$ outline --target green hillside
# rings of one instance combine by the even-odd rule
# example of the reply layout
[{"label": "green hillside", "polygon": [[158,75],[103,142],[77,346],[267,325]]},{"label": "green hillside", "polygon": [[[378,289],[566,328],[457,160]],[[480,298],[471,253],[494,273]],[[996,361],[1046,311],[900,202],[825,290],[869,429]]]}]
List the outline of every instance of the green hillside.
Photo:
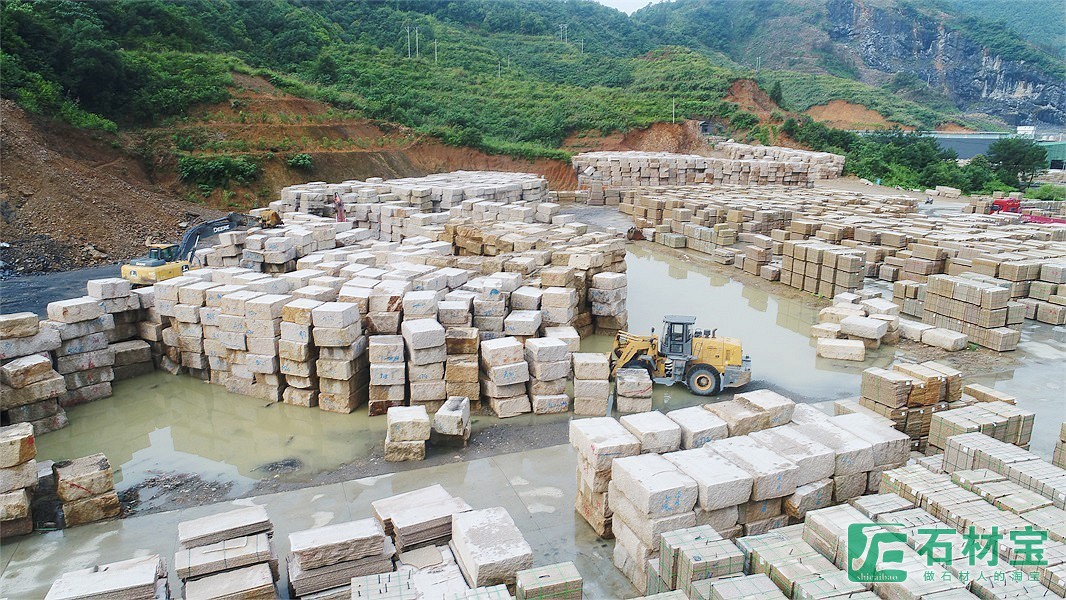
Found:
[{"label": "green hillside", "polygon": [[[588,0],[466,0],[462,2],[419,0],[380,2],[295,0],[120,0],[94,3],[65,0],[9,0],[4,2],[0,38],[3,93],[33,112],[56,115],[80,126],[104,128],[135,127],[181,117],[192,105],[224,101],[233,70],[263,74],[292,94],[323,100],[366,117],[399,123],[454,143],[525,156],[558,156],[556,149],[569,133],[585,130],[618,131],[676,118],[716,119],[749,128],[752,120],[723,99],[732,81],[755,76],[744,54],[765,30],[765,17],[786,20],[811,11],[811,0],[734,2],[685,0],[652,6],[631,17]],[[789,71],[761,71],[759,81],[781,81],[789,109],[798,109],[837,98],[867,104],[901,124],[928,128],[947,121],[966,123],[956,108],[939,96],[869,86],[830,74],[812,78]],[[821,61],[831,66],[836,56],[829,52]],[[836,74],[848,76],[846,65]]]}]

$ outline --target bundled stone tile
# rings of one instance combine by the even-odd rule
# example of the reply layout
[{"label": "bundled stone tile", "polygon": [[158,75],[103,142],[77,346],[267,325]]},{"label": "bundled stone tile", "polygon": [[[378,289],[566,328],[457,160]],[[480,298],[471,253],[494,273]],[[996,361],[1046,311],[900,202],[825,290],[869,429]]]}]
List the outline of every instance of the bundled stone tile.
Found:
[{"label": "bundled stone tile", "polygon": [[169,597],[166,563],[158,554],[96,566],[65,573],[54,582],[45,598],[52,600],[98,599],[103,600],[153,600]]},{"label": "bundled stone tile", "polygon": [[292,594],[299,597],[348,585],[353,578],[393,571],[395,548],[391,540],[385,536],[380,524],[375,519],[364,519],[358,521],[336,524],[293,533],[289,535],[291,552],[288,559],[289,585]]},{"label": "bundled stone tile", "polygon": [[516,583],[516,572],[533,567],[532,550],[505,509],[497,507],[483,510],[475,510],[455,514],[452,518],[452,538],[449,544],[468,584],[472,587]]},{"label": "bundled stone tile", "polygon": [[55,479],[57,496],[62,503],[61,508],[65,527],[80,525],[118,516],[121,510],[120,502],[114,488],[113,472],[107,459],[102,453],[73,460],[55,463],[52,468]]},{"label": "bundled stone tile", "polygon": [[431,431],[431,422],[424,405],[406,407],[390,407],[387,412],[388,423],[385,444],[385,460],[392,462],[415,460],[423,460],[425,456],[425,442],[430,439]]},{"label": "bundled stone tile", "polygon": [[581,416],[598,416],[607,414],[611,386],[609,378],[610,373],[609,362],[605,355],[597,353],[586,353],[574,352],[572,356],[574,383],[574,414]]},{"label": "bundled stone tile", "polygon": [[517,600],[580,600],[582,596],[582,577],[572,561],[519,571],[516,575],[516,593]]}]

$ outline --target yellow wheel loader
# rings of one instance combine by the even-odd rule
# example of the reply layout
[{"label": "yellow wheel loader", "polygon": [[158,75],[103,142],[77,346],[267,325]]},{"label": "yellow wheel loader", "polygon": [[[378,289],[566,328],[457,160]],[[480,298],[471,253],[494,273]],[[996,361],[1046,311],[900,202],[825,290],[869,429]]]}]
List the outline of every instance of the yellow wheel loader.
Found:
[{"label": "yellow wheel loader", "polygon": [[665,315],[663,333],[661,341],[653,329],[650,336],[640,336],[624,331],[617,334],[610,358],[612,378],[622,368],[646,369],[655,383],[670,385],[680,382],[696,395],[709,396],[718,394],[722,389],[742,386],[751,380],[750,357],[743,354],[741,340],[734,338],[716,337],[716,330],[710,331],[695,328],[695,316]]}]

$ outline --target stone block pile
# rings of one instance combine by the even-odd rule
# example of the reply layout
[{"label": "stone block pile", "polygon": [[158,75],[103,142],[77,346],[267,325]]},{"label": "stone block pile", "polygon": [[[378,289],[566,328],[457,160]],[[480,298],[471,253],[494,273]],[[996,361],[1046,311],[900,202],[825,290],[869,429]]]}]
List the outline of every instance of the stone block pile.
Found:
[{"label": "stone block pile", "polygon": [[[90,296],[53,302],[47,306],[48,320],[43,322],[42,326],[57,329],[63,342],[54,352],[56,359],[56,370],[64,376],[68,392],[58,400],[65,408],[110,396],[114,372],[115,352],[109,345],[107,330],[114,328],[114,318],[104,311],[103,301]],[[116,300],[120,302],[127,300],[136,305],[137,298],[129,296],[129,283],[123,280],[126,296]]]},{"label": "stone block pile", "polygon": [[59,329],[42,326],[36,314],[26,312],[0,315],[0,407],[6,423],[29,423],[37,435],[58,429],[68,424],[66,413],[58,401],[66,395],[67,385],[64,376],[55,370],[51,352],[59,349],[63,343]]},{"label": "stone block pile", "polygon": [[844,166],[844,156],[823,152],[814,152],[775,146],[757,146],[728,141],[715,143],[715,149],[724,154],[727,158],[735,160],[766,160],[808,163],[812,168],[812,175],[819,179],[829,179],[841,176]]},{"label": "stone block pile", "polygon": [[602,416],[608,414],[611,389],[609,361],[605,355],[597,353],[586,353],[576,352],[572,354],[573,374],[574,414],[581,416]]},{"label": "stone block pile", "polygon": [[38,483],[38,474],[34,433],[33,427],[28,423],[18,423],[0,428],[0,540],[31,533],[34,527],[31,506],[34,491]]},{"label": "stone block pile", "polygon": [[273,526],[263,506],[250,506],[178,523],[178,548],[174,560],[175,571],[183,583],[183,598],[241,597],[246,598],[275,597],[275,584],[278,578],[278,560],[272,543]]},{"label": "stone block pile", "polygon": [[468,327],[451,327],[445,332],[446,358],[444,378],[446,392],[449,397],[460,397],[467,398],[472,410],[482,409],[480,378],[480,334],[478,328]]},{"label": "stone block pile", "polygon": [[615,382],[615,402],[616,408],[620,414],[643,413],[651,410],[653,403],[652,397],[653,383],[649,372],[642,368],[623,368],[616,371]]},{"label": "stone block pile", "polygon": [[391,462],[399,462],[413,460],[424,460],[426,452],[426,442],[430,439],[432,426],[431,420],[424,406],[418,405],[408,407],[400,406],[390,407],[387,412],[387,431],[385,441],[385,460]]},{"label": "stone block pile", "polygon": [[[744,572],[744,557],[728,549],[733,543],[713,545],[725,554],[709,551],[705,561],[671,549],[666,531],[705,526],[705,543],[767,534],[803,520],[810,512],[878,491],[883,471],[907,464],[911,440],[885,420],[860,414],[830,416],[768,390],[739,394],[734,400],[662,414],[655,412],[623,416],[617,424],[609,417],[574,421],[571,425],[571,442],[579,452],[577,511],[602,535],[615,535],[614,561],[641,592],[661,583],[664,589],[693,591],[694,582],[714,577],[716,565],[728,567],[734,573]],[[690,413],[702,412],[713,418],[705,421]]]},{"label": "stone block pile", "polygon": [[102,453],[53,464],[52,469],[56,493],[61,504],[58,516],[62,516],[63,527],[71,527],[94,522],[118,516],[121,511],[120,501],[114,488],[113,472],[108,460]]},{"label": "stone block pile", "polygon": [[413,318],[409,320],[404,320],[401,327],[404,342],[408,357],[407,363],[409,398],[411,406],[420,406],[434,413],[447,399],[446,383],[444,378],[447,355],[445,328],[434,318]]},{"label": "stone block pile", "polygon": [[537,414],[546,414],[568,412],[570,408],[570,398],[566,393],[566,385],[572,370],[572,355],[568,344],[563,340],[552,337],[526,339],[525,345],[525,359],[528,365],[530,378],[526,385],[533,412]]},{"label": "stone block pile", "polygon": [[487,399],[490,408],[498,417],[508,417],[533,411],[526,383],[530,380],[530,368],[525,357],[525,349],[521,341],[513,337],[502,337],[482,342],[480,355],[481,377],[481,396]]}]

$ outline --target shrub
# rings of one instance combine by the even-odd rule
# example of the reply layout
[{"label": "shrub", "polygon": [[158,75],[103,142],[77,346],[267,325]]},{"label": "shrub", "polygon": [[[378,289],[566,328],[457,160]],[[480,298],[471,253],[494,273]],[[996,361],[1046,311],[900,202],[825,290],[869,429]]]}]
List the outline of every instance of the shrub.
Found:
[{"label": "shrub", "polygon": [[313,159],[311,155],[306,153],[298,153],[289,157],[286,162],[289,167],[300,170],[309,171],[313,169]]},{"label": "shrub", "polygon": [[248,157],[217,156],[211,157],[181,156],[179,160],[178,170],[180,178],[184,181],[204,187],[212,188],[225,186],[232,180],[239,184],[244,185],[258,178],[260,174],[260,167],[258,163]]}]

